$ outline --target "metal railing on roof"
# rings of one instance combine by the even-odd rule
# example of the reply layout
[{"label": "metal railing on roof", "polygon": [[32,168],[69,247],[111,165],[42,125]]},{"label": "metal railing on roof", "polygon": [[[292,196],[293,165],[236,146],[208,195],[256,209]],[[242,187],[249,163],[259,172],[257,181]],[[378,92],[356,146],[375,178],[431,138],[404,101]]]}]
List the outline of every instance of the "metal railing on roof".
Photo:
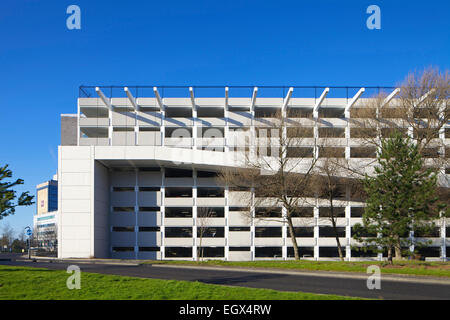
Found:
[{"label": "metal railing on roof", "polygon": [[120,86],[115,85],[105,86],[91,86],[81,85],[79,88],[79,98],[91,98],[98,97],[95,89],[99,87],[107,98],[126,98],[125,86],[131,91],[134,97],[139,98],[150,98],[155,97],[153,88],[156,87],[159,93],[162,98],[190,98],[189,88],[193,89],[196,98],[208,97],[209,98],[219,98],[225,96],[225,88],[229,88],[229,97],[243,97],[247,98],[252,97],[252,93],[255,87],[258,87],[258,97],[267,98],[284,98],[290,87],[293,88],[292,98],[319,98],[325,88],[330,88],[327,98],[341,98],[350,99],[363,87],[365,88],[364,97],[372,97],[384,92],[388,93],[395,89],[395,87],[386,86],[289,86],[285,85],[281,86],[271,86],[265,85],[259,86],[228,86],[224,85],[174,86],[160,86],[142,85]]}]

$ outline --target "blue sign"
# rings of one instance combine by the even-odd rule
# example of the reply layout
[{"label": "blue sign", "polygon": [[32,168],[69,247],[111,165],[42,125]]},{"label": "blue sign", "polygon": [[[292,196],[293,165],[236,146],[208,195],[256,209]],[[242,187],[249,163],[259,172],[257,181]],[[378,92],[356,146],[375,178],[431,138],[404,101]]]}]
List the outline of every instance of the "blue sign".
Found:
[{"label": "blue sign", "polygon": [[32,233],[31,229],[27,229],[26,234],[28,235],[26,236],[31,236],[32,234]]}]

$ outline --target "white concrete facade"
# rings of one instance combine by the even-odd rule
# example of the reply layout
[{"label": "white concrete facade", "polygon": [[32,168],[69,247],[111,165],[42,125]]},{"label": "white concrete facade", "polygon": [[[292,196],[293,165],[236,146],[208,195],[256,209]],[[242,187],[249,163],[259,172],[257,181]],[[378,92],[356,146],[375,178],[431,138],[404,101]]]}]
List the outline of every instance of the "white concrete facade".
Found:
[{"label": "white concrete facade", "polygon": [[[97,98],[78,98],[77,146],[59,146],[58,235],[58,257],[150,259],[195,259],[199,244],[198,228],[200,224],[199,212],[206,207],[215,211],[215,216],[207,220],[212,233],[201,239],[206,258],[233,260],[282,259],[293,258],[292,245],[286,225],[276,222],[247,219],[239,193],[219,184],[214,175],[220,168],[242,166],[244,157],[236,151],[236,136],[245,135],[256,138],[257,127],[267,127],[272,118],[265,117],[264,112],[283,108],[298,109],[313,116],[292,119],[292,125],[310,127],[313,133],[311,139],[305,139],[305,147],[312,148],[320,137],[321,128],[334,128],[342,131],[330,144],[342,149],[344,157],[359,164],[373,162],[373,158],[352,158],[353,148],[364,147],[362,140],[351,137],[349,98],[324,98],[318,106],[318,98],[297,98],[289,96],[278,98],[258,98],[256,94],[248,98],[196,98],[162,98],[157,90],[154,97],[133,97],[128,90],[126,98],[109,98],[99,89]],[[301,236],[297,238],[301,256],[313,259],[336,258],[336,241],[327,228],[332,223],[319,212],[328,205],[325,200],[311,199],[310,217],[294,219],[295,227],[301,228]],[[361,221],[359,210],[364,204],[344,199],[335,204],[343,212],[337,223],[342,236],[340,242],[345,247],[347,259],[356,259],[352,253],[351,226]],[[446,257],[450,245],[448,221],[443,221],[433,242],[434,257]],[[365,101],[361,98],[351,102],[351,108],[358,108]],[[448,147],[450,140],[444,130],[439,138]],[[343,115],[319,118],[319,113],[326,113]]]}]

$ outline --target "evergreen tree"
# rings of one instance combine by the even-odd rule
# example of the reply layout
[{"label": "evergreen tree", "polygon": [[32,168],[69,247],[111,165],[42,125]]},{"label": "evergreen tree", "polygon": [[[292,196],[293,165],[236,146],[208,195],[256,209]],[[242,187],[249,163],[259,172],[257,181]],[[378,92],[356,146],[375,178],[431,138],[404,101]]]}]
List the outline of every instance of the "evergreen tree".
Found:
[{"label": "evergreen tree", "polygon": [[[3,180],[12,177],[12,171],[8,169],[8,165],[4,165],[6,166],[0,167],[0,220],[5,217],[9,215],[13,215],[17,206],[28,206],[34,203],[33,200],[34,196],[29,195],[29,192],[23,192],[18,198],[15,190],[12,188],[25,182],[21,179],[17,179],[16,181],[8,182],[3,182]],[[17,197],[17,203],[15,201]]]},{"label": "evergreen tree", "polygon": [[437,192],[437,173],[434,169],[424,167],[424,162],[417,147],[409,138],[405,138],[401,133],[395,132],[391,137],[382,139],[380,149],[377,155],[378,164],[375,168],[375,174],[371,176],[366,175],[364,181],[364,189],[367,194],[366,207],[362,218],[363,224],[354,225],[354,238],[365,244],[365,248],[386,250],[388,254],[388,260],[392,262],[392,253],[395,252],[395,258],[400,259],[402,255],[402,247],[407,247],[412,244],[409,235],[410,231],[429,230],[434,227],[433,220],[439,218],[439,212],[445,207],[439,203]]}]

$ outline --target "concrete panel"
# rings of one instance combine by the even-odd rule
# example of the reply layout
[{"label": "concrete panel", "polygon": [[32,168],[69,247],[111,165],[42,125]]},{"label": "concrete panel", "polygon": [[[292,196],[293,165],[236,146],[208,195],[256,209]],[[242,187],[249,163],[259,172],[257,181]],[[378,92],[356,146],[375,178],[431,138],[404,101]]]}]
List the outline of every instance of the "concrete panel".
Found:
[{"label": "concrete panel", "polygon": [[234,231],[230,231],[229,234],[228,241],[228,245],[231,246],[251,246],[251,232],[246,232],[238,231],[240,232]]},{"label": "concrete panel", "polygon": [[65,226],[83,226],[90,225],[91,217],[90,213],[78,213],[80,212],[74,213],[66,212],[62,211],[61,214],[60,218],[61,224],[63,228],[62,231],[60,230],[61,235],[63,232],[64,234],[64,230]]},{"label": "concrete panel", "polygon": [[136,116],[134,112],[120,112],[112,111],[112,125],[115,126],[135,126],[136,122]]},{"label": "concrete panel", "polygon": [[211,149],[216,146],[224,146],[225,144],[225,139],[223,138],[217,137],[219,138],[197,138],[196,141],[196,145],[199,146],[210,147],[210,149]]},{"label": "concrete panel", "polygon": [[127,192],[112,192],[111,195],[111,206],[125,206],[123,207],[135,206],[136,202],[136,194],[137,193],[129,191],[131,192],[125,191]]},{"label": "concrete panel", "polygon": [[256,247],[257,246],[282,246],[283,244],[283,239],[281,238],[256,238],[254,239]]},{"label": "concrete panel", "polygon": [[161,192],[157,191],[159,192],[138,192],[138,206],[150,206],[148,207],[155,206],[161,206]]},{"label": "concrete panel", "polygon": [[81,145],[79,146],[108,146],[109,144],[109,138],[80,138],[79,144]]},{"label": "concrete panel", "polygon": [[62,200],[71,199],[90,199],[91,191],[91,190],[90,186],[64,186],[64,184],[61,188],[62,194]]},{"label": "concrete panel", "polygon": [[165,146],[182,147],[190,147],[193,145],[192,138],[165,138],[164,140],[164,144]]},{"label": "concrete panel", "polygon": [[78,160],[85,159],[90,159],[91,157],[91,148],[89,147],[79,147],[81,146],[75,147],[68,146],[64,146],[62,147],[61,148],[61,157],[63,160],[70,159],[74,160],[74,159]]},{"label": "concrete panel", "polygon": [[161,184],[162,178],[162,174],[159,172],[138,172],[138,182],[139,186],[143,187],[148,186],[160,186]]},{"label": "concrete panel", "polygon": [[95,106],[100,105],[104,106],[104,105],[103,101],[99,98],[78,98],[78,104],[81,106]]},{"label": "concrete panel", "polygon": [[124,131],[126,132],[118,131],[113,131],[112,136],[112,145],[115,146],[132,146],[136,145],[135,132],[133,131]]},{"label": "concrete panel", "polygon": [[67,258],[86,258],[90,256],[90,240],[77,239],[69,240],[71,239],[67,239],[65,240],[64,241],[64,247],[65,251],[61,252],[62,257]]},{"label": "concrete panel", "polygon": [[80,239],[90,239],[90,226],[70,226],[66,225],[64,228],[64,231],[61,237],[63,241],[73,239],[79,240]]},{"label": "concrete panel", "polygon": [[165,218],[164,221],[164,225],[167,226],[192,226],[193,224],[193,219],[191,218]]},{"label": "concrete panel", "polygon": [[160,131],[140,131],[138,134],[138,145],[145,146],[161,146],[162,142],[162,135]]},{"label": "concrete panel", "polygon": [[193,198],[165,198],[165,205],[168,206],[192,206],[193,204]]},{"label": "concrete panel", "polygon": [[280,219],[279,217],[280,221],[275,221],[267,219],[255,219],[254,222],[255,226],[274,226],[279,227],[283,225],[281,221],[281,217]]},{"label": "concrete panel", "polygon": [[[318,218],[318,224],[321,226],[332,226],[332,222],[331,222],[330,218],[322,217],[323,218]],[[347,225],[347,221],[346,218],[336,218],[336,225],[339,226],[345,226]]]},{"label": "concrete panel", "polygon": [[252,116],[250,112],[235,112],[229,111],[228,114],[228,124],[231,126],[241,127],[242,126],[250,126],[252,122]]},{"label": "concrete panel", "polygon": [[[315,246],[316,244],[316,239],[314,238],[298,238],[300,237],[296,238],[297,242],[297,245],[300,246],[306,247]],[[292,243],[292,241],[288,233],[286,240],[286,244],[288,247],[293,246]]]},{"label": "concrete panel", "polygon": [[77,144],[77,140],[78,128],[77,130],[78,115],[74,114],[75,115],[61,115],[61,145],[64,146],[70,145],[71,146],[76,146]]},{"label": "concrete panel", "polygon": [[137,114],[137,124],[142,127],[158,127],[161,125],[162,121],[162,116],[161,112],[148,112],[138,111]]},{"label": "concrete panel", "polygon": [[252,256],[250,251],[230,251],[228,255],[228,260],[231,261],[249,261],[251,260]]},{"label": "concrete panel", "polygon": [[89,173],[91,170],[91,161],[89,160],[68,160],[68,159],[62,161],[62,168],[60,168],[62,173],[66,172],[79,173]]},{"label": "concrete panel", "polygon": [[[204,225],[207,226],[224,226],[225,224],[225,218],[206,218],[205,222],[204,220]],[[197,224],[200,224],[200,220],[203,218],[197,218]]]},{"label": "concrete panel", "polygon": [[[225,246],[225,238],[203,238],[202,241],[202,245],[203,247],[208,246]],[[201,239],[197,238],[197,245],[200,245],[200,240]]]},{"label": "concrete panel", "polygon": [[196,124],[198,127],[202,127],[221,126],[225,126],[226,124],[225,118],[207,117],[200,117],[196,119],[195,120]]},{"label": "concrete panel", "polygon": [[313,218],[292,218],[293,225],[296,226],[303,226],[301,227],[310,226],[314,226],[315,224],[315,218],[311,217]]},{"label": "concrete panel", "polygon": [[165,118],[164,123],[165,126],[170,127],[188,127],[193,125],[193,119],[191,118],[173,117],[175,118]]},{"label": "concrete panel", "polygon": [[248,213],[237,211],[230,211],[228,217],[230,226],[249,226],[250,224],[250,220],[248,214]]},{"label": "concrete panel", "polygon": [[63,185],[74,186],[76,185],[81,186],[89,186],[90,184],[90,174],[88,173],[81,173],[66,172],[62,173],[62,178],[60,182],[59,181],[59,186],[65,186]]},{"label": "concrete panel", "polygon": [[251,197],[251,193],[250,192],[246,192],[240,191],[241,192],[233,191],[228,193],[228,200],[229,206],[247,206],[250,202]]},{"label": "concrete panel", "polygon": [[119,172],[121,171],[113,171],[111,172],[110,173],[111,185],[114,187],[133,187],[136,185],[136,181],[135,172],[133,171]]},{"label": "concrete panel", "polygon": [[113,106],[130,107],[131,107],[131,104],[128,98],[120,98],[114,97],[116,98],[111,98],[111,103]]},{"label": "concrete panel", "polygon": [[121,212],[115,212],[110,215],[110,222],[111,226],[131,226],[136,224],[136,217],[135,213]]},{"label": "concrete panel", "polygon": [[159,232],[139,232],[138,235],[138,246],[150,247],[161,246],[161,233]]},{"label": "concrete panel", "polygon": [[[321,246],[337,246],[336,241],[336,239],[332,237],[328,238],[318,238],[318,245]],[[345,238],[339,238],[340,242],[342,246],[346,246],[347,244],[347,239]]]},{"label": "concrete panel", "polygon": [[192,246],[194,241],[193,242],[193,238],[165,238],[164,241],[164,245],[167,246]]},{"label": "concrete panel", "polygon": [[225,198],[216,198],[212,197],[208,198],[204,197],[206,198],[197,198],[196,200],[196,204],[199,206],[225,206],[226,204]]},{"label": "concrete panel", "polygon": [[159,107],[158,103],[156,99],[157,98],[140,97],[142,98],[136,98],[137,104],[140,106],[155,107]]},{"label": "concrete panel", "polygon": [[157,213],[148,212],[144,213],[138,213],[138,225],[141,226],[160,226],[161,224],[161,213]]},{"label": "concrete panel", "polygon": [[[79,126],[82,127],[87,126],[96,127],[101,126],[105,127],[109,126],[109,118],[104,118],[80,117],[79,120]],[[77,136],[76,130],[75,133],[75,140]]]},{"label": "concrete panel", "polygon": [[65,199],[64,203],[64,207],[63,209],[64,213],[82,213],[80,212],[86,213],[90,213],[91,207],[91,201],[89,200],[79,200],[81,199],[75,200],[69,200]]},{"label": "concrete panel", "polygon": [[136,233],[134,232],[111,232],[111,246],[124,246],[122,247],[134,246],[136,242]]}]

